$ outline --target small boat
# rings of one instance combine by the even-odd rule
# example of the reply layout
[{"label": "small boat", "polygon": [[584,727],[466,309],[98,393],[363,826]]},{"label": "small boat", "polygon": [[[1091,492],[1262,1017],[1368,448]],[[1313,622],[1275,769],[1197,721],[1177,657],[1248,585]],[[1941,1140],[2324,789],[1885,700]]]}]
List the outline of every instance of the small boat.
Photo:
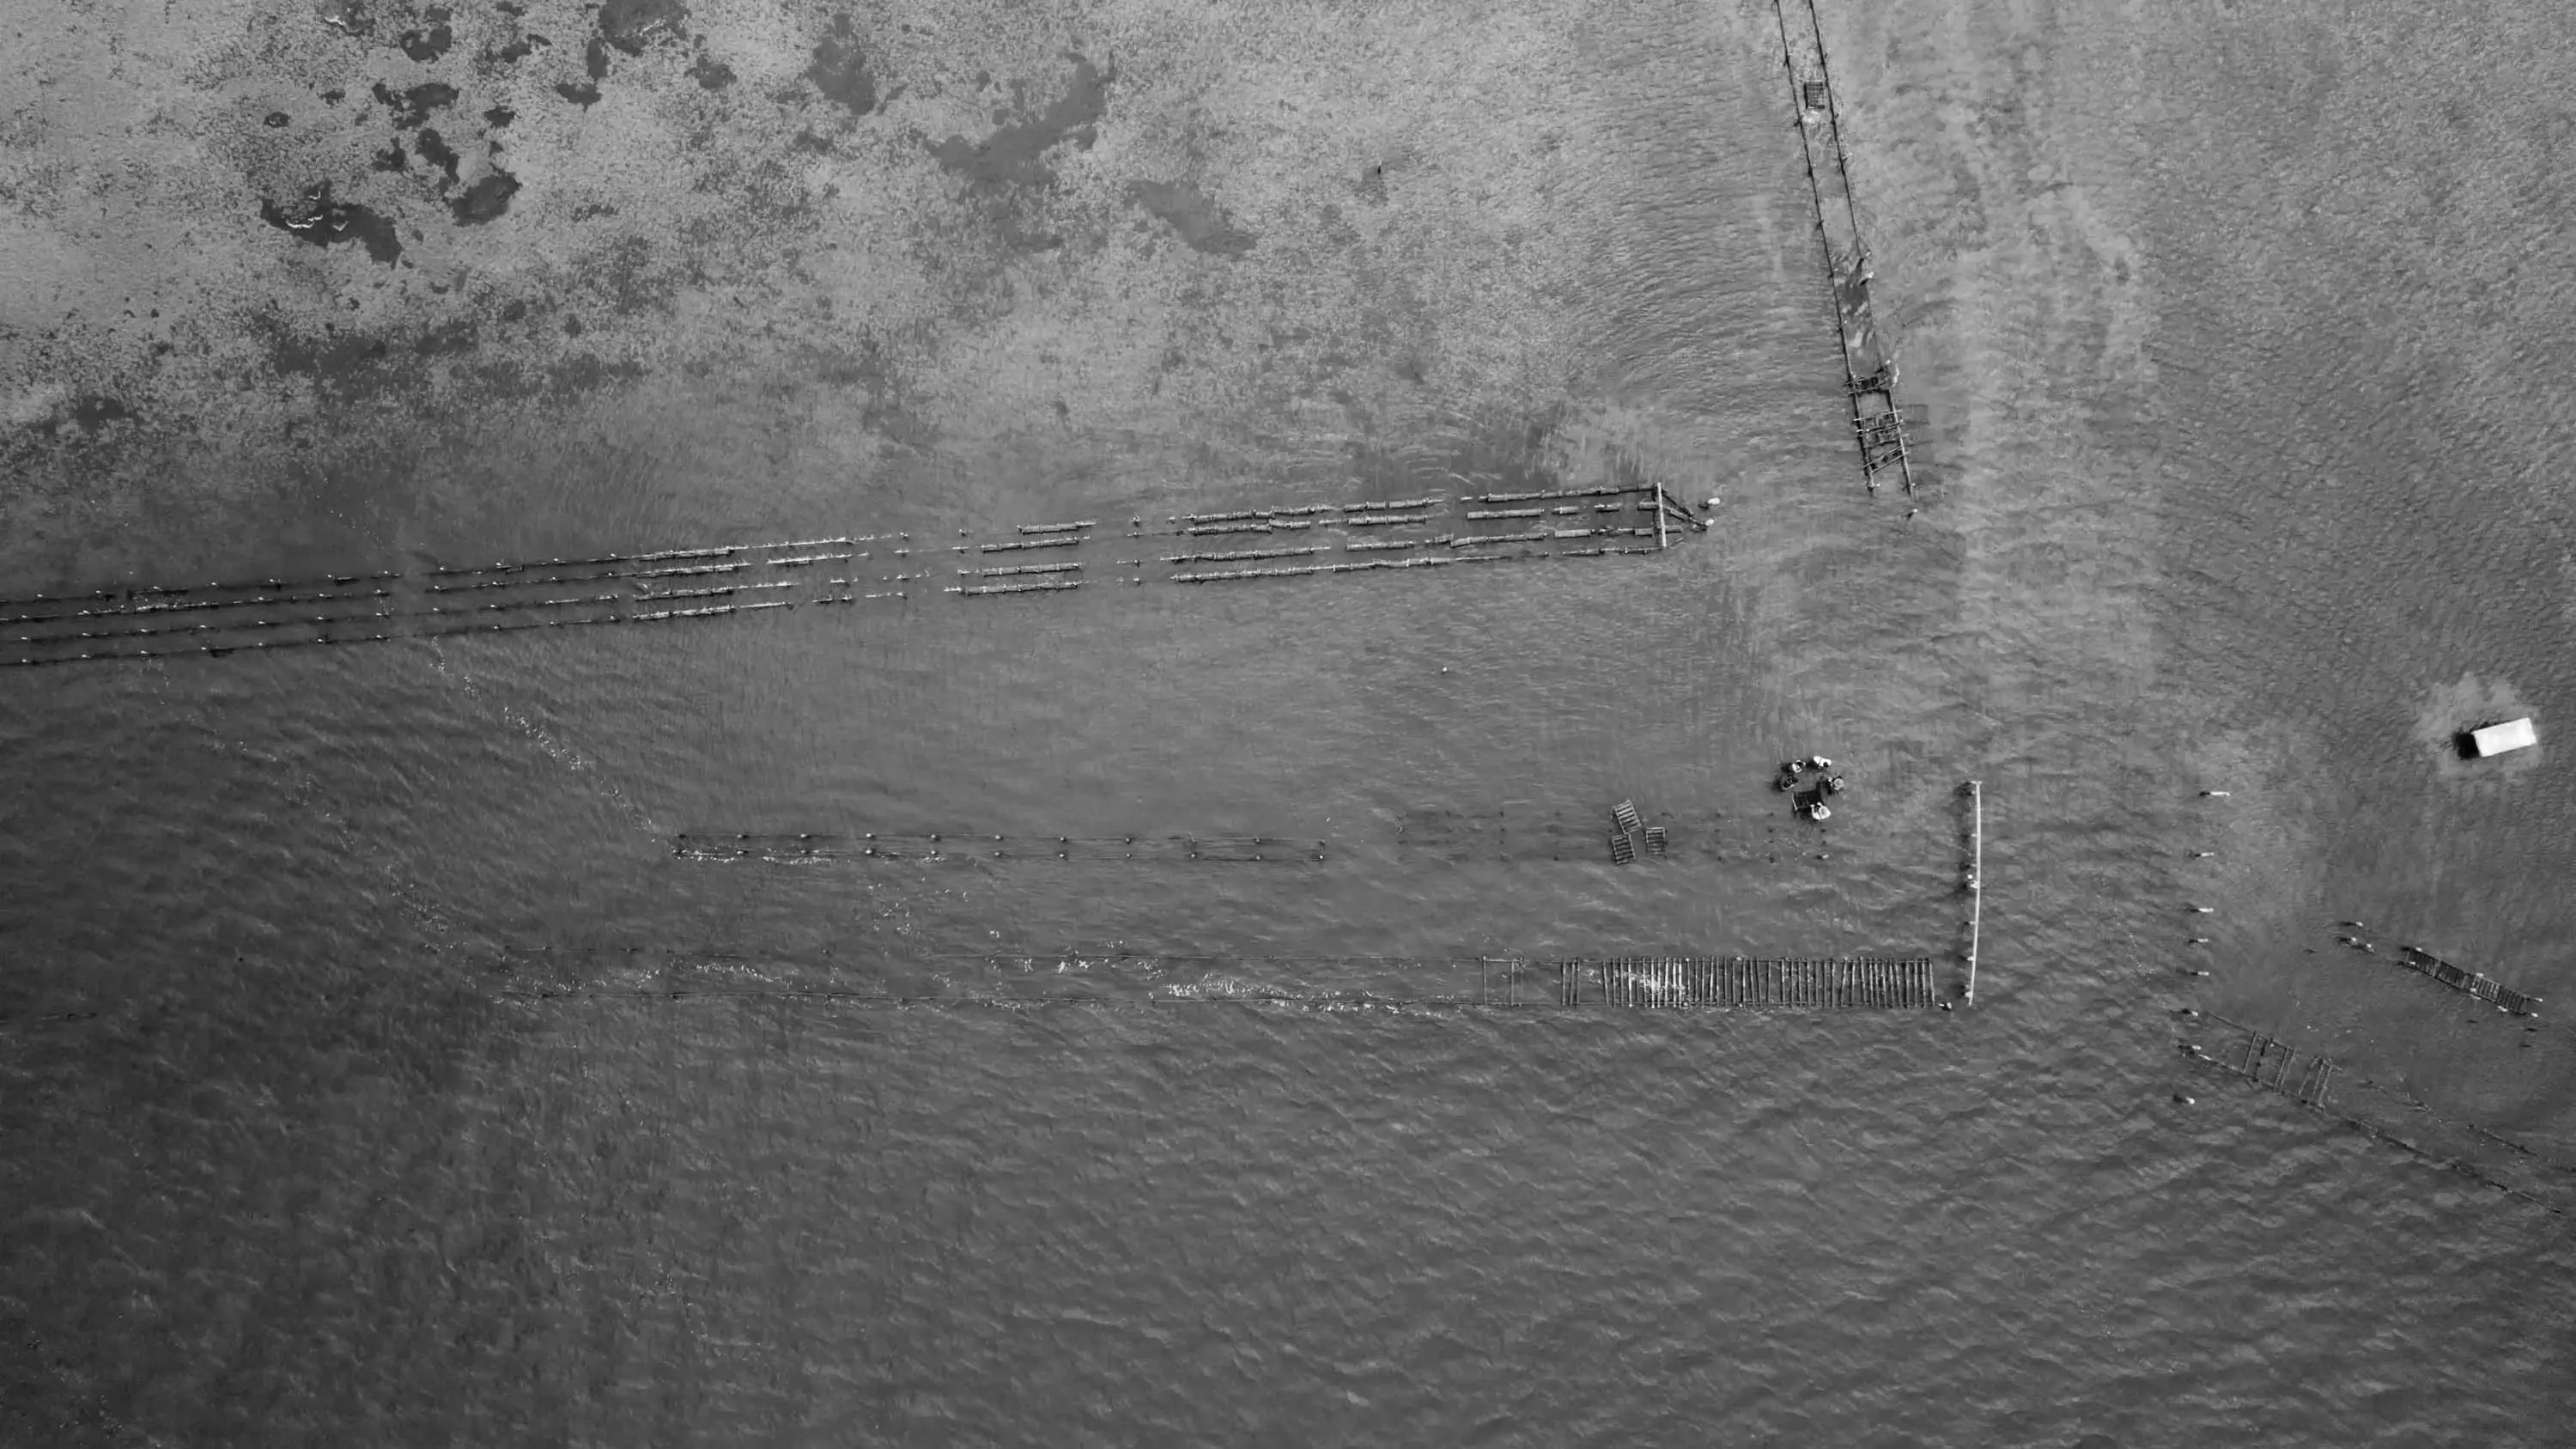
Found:
[{"label": "small boat", "polygon": [[2527,717],[2492,724],[2467,732],[2468,754],[2474,758],[2486,758],[2537,745],[2536,733],[2532,720]]}]

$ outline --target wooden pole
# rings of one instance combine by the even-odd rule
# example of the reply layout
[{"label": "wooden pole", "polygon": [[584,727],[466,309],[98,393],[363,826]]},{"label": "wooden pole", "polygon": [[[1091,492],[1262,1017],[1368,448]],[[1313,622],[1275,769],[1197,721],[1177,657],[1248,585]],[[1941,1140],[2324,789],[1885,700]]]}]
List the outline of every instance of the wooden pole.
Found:
[{"label": "wooden pole", "polygon": [[1963,999],[1972,1005],[1974,999],[1981,925],[1982,883],[1982,801],[1980,781],[1973,779],[1968,782],[1972,801],[1972,863],[1968,882],[1972,898],[1971,938],[1967,954],[1967,974]]}]

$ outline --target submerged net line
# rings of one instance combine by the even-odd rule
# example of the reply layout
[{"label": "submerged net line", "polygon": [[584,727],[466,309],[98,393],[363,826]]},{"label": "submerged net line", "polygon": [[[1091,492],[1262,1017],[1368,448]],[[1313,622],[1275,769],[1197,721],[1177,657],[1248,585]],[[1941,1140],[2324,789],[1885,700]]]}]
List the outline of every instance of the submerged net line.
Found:
[{"label": "submerged net line", "polygon": [[1131,836],[1085,837],[944,832],[907,834],[685,834],[673,837],[673,854],[699,860],[787,862],[882,859],[940,861],[1011,860],[1139,861],[1153,863],[1308,863],[1325,860],[1329,848],[1326,841],[1262,836]]},{"label": "submerged net line", "polygon": [[1609,862],[1617,864],[1668,859],[1678,855],[1718,855],[1724,847],[1720,815],[1688,822],[1661,817],[1649,823],[1641,818],[1633,829],[1615,820],[1606,834],[1603,820],[1595,813],[1475,812],[1424,809],[1408,811],[1399,820],[1393,844],[1408,855],[1455,861],[1484,860]]},{"label": "submerged net line", "polygon": [[[896,532],[397,571],[356,572],[28,595],[0,601],[0,668],[147,659],[605,624],[717,619],[808,606],[927,598],[928,558],[944,550]],[[1174,516],[1170,536],[1352,528],[1338,546],[1369,559],[1266,567],[1231,566],[1328,554],[1331,541],[1277,547],[1215,548],[1149,558],[1084,559],[1070,555],[1106,541],[1095,520],[1019,525],[1013,538],[945,545],[961,565],[944,593],[966,599],[1070,594],[1093,582],[1199,584],[1661,552],[1673,521],[1704,530],[1705,524],[1656,484],[1613,488],[1483,493],[1454,500],[1476,522],[1520,522],[1542,515],[1568,525],[1506,532],[1472,529],[1402,538],[1355,530],[1438,522],[1420,509],[1453,507],[1445,497],[1255,509],[1236,514]],[[1634,509],[1655,514],[1654,528],[1588,521],[1588,515]],[[1546,508],[1478,509],[1470,504],[1546,499]],[[1151,537],[1139,518],[1125,538]]]},{"label": "submerged net line", "polygon": [[[2462,1157],[2433,1150],[2357,1113],[2332,1105],[2331,1091],[2345,1080],[2346,1068],[2321,1054],[2292,1048],[2261,1029],[2208,1012],[2200,1017],[2238,1035],[2213,1051],[2189,1040],[2177,1040],[2184,1055],[2205,1069],[2216,1070],[2251,1083],[2414,1158],[2565,1218],[2568,1208]],[[2576,1192],[2576,1170],[2533,1148],[2437,1110],[2410,1093],[2352,1074],[2347,1089],[2358,1088],[2389,1100],[2397,1109],[2512,1151],[2543,1174],[2547,1187]]]}]

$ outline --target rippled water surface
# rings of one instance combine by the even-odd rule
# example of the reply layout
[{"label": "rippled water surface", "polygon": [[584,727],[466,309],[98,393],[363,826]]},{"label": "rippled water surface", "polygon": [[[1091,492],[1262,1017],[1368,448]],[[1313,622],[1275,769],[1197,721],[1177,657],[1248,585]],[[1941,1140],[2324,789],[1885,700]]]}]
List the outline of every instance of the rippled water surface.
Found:
[{"label": "rippled water surface", "polygon": [[[2568,648],[2576,407],[2545,351],[2576,278],[2564,248],[2567,43],[2550,7],[2274,9],[2162,3],[1825,7],[1863,222],[1933,459],[1917,498],[1861,486],[1769,5],[1388,13],[1299,85],[1360,95],[1464,26],[1527,36],[1442,80],[1464,98],[1518,76],[1559,154],[1543,196],[1500,199],[1580,285],[1523,314],[1498,279],[1493,347],[1566,348],[1580,385],[1389,391],[1365,432],[1284,404],[1258,434],[1086,430],[989,402],[991,445],[910,448],[849,472],[843,427],[724,372],[648,382],[585,442],[453,436],[343,497],[336,567],[903,529],[935,548],[962,529],[1396,495],[1405,467],[1596,484],[1639,473],[1720,504],[1712,531],[1664,554],[1389,577],[901,603],[644,628],[37,671],[4,682],[7,1070],[6,1431],[24,1443],[996,1443],[2565,1444],[2575,1418],[2576,1042],[2398,968],[2410,942],[2538,995],[2576,1000],[2576,802],[2554,735],[2576,712]],[[1985,896],[1976,1002],[1956,1012],[1646,1014],[1450,1005],[1479,957],[1881,953],[1961,960],[1963,781],[1984,781]],[[678,832],[1273,836],[1327,841],[1322,864],[984,860],[711,863],[672,855]],[[257,520],[16,549],[24,587],[309,564]],[[1103,1004],[886,1005],[883,990],[972,997],[997,959],[1166,962],[1204,993],[1109,992]],[[2190,1006],[2343,1062],[2336,1106],[2419,1153],[2184,1058],[2216,1029]],[[1584,839],[1619,798],[1675,825],[1675,857],[1624,868],[1500,840]],[[1821,750],[1854,782],[1826,827],[1791,820],[1770,772]],[[2539,750],[2473,767],[2449,733],[2509,713],[2538,720]],[[1385,263],[1427,277],[1524,262],[1448,255],[1435,237]],[[1357,973],[1411,1005],[1298,1002]],[[745,994],[632,991],[676,963]],[[1408,842],[1439,811],[1494,849]],[[1189,48],[1110,6],[1102,27]]]}]

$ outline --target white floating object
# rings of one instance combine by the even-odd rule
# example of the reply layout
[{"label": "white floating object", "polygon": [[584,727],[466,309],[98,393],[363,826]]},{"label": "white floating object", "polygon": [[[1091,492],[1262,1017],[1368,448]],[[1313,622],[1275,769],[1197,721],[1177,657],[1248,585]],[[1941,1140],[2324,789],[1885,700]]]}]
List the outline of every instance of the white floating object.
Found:
[{"label": "white floating object", "polygon": [[2532,720],[2527,717],[2484,727],[2471,732],[2470,738],[2475,755],[2482,758],[2536,745],[2536,734]]}]

